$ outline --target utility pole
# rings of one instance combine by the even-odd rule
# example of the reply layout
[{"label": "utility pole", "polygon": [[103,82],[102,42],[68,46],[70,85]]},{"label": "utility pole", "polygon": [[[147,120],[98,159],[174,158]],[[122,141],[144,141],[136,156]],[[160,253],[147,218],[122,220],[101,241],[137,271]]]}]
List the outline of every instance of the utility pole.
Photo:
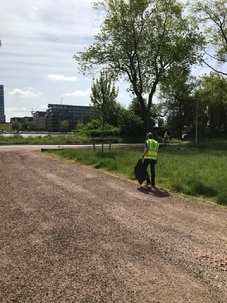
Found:
[{"label": "utility pole", "polygon": [[197,144],[198,140],[198,98],[196,98],[196,113],[195,128],[195,144]]}]

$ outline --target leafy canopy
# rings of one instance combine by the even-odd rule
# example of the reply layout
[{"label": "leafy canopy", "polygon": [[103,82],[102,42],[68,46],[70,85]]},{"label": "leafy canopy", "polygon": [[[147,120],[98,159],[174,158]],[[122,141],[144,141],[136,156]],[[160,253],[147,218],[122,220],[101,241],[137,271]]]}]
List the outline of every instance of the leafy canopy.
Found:
[{"label": "leafy canopy", "polygon": [[202,42],[202,38],[196,29],[196,23],[194,19],[184,16],[183,11],[183,5],[175,0],[139,0],[131,0],[127,1],[123,0],[103,0],[95,3],[95,8],[104,11],[105,17],[100,32],[95,38],[95,43],[86,50],[75,55],[75,59],[79,62],[81,71],[85,73],[98,65],[109,66],[116,75],[125,79],[130,83],[129,89],[137,98],[140,104],[144,121],[148,120],[153,102],[153,98],[158,86],[167,72],[178,65],[189,66],[197,61],[198,55],[198,50]]},{"label": "leafy canopy", "polygon": [[91,88],[91,103],[94,111],[96,115],[96,118],[100,120],[103,127],[106,122],[107,122],[112,110],[114,109],[116,103],[116,99],[118,94],[117,88],[116,90],[112,76],[109,71],[105,70],[101,71],[99,79],[95,79]]}]

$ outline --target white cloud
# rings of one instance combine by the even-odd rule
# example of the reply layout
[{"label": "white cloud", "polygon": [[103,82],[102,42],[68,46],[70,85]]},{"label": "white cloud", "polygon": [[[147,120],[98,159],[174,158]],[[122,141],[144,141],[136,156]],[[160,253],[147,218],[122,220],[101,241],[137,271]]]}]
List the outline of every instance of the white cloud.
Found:
[{"label": "white cloud", "polygon": [[8,92],[8,95],[14,96],[22,98],[32,98],[40,96],[41,94],[40,92],[36,93],[33,92],[28,90],[26,91],[24,91],[20,89],[15,88],[17,89],[13,89],[12,91]]},{"label": "white cloud", "polygon": [[46,105],[41,105],[38,109],[38,111],[46,111],[48,108],[48,106]]},{"label": "white cloud", "polygon": [[[1,28],[0,30],[2,46],[0,49],[0,84],[3,84],[5,89],[5,108],[6,120],[9,121],[10,117],[28,115],[31,110],[45,110],[48,104],[61,102],[61,96],[64,96],[64,104],[75,105],[88,105],[90,101],[90,91],[91,79],[81,76],[77,68],[78,64],[72,56],[78,52],[82,51],[93,43],[95,34],[99,33],[100,19],[100,14],[92,9],[92,4],[93,0],[78,0],[74,1],[56,0],[22,0],[18,1],[11,0],[7,1],[1,1],[0,20]],[[81,86],[75,86],[78,82]]]},{"label": "white cloud", "polygon": [[18,117],[31,116],[31,111],[33,111],[28,108],[24,107],[8,107],[6,111],[6,115],[7,114],[11,117]]},{"label": "white cloud", "polygon": [[74,76],[68,76],[68,77],[63,75],[55,74],[50,74],[46,77],[50,80],[55,81],[68,81],[73,82],[78,81],[78,78]]},{"label": "white cloud", "polygon": [[80,90],[76,90],[76,91],[70,93],[66,93],[65,96],[81,97],[89,96],[91,92],[91,90],[89,89],[85,91]]}]

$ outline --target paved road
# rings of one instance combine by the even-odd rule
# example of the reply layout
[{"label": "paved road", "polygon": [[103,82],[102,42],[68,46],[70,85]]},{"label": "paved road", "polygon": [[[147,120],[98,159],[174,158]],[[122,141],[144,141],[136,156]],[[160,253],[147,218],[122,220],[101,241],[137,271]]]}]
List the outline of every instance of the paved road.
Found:
[{"label": "paved road", "polygon": [[212,303],[227,302],[227,211],[222,207],[176,199],[163,190],[148,190],[140,188],[134,182],[126,181],[98,171],[50,158],[44,153],[24,149],[11,151],[0,149],[0,256],[0,303],[31,303],[68,302],[91,303],[95,302],[136,303],[186,303]]}]

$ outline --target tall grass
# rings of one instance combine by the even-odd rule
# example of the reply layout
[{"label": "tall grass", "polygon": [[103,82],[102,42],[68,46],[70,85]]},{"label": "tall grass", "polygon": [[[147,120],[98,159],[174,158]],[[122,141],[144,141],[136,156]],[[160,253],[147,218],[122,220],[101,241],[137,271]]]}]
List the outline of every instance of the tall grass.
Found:
[{"label": "tall grass", "polygon": [[160,164],[158,168],[158,175],[160,179],[160,183],[164,185],[171,190],[194,196],[202,196],[213,200],[221,204],[227,204],[227,155],[223,152],[219,151],[201,152],[201,150],[195,149],[193,150],[186,150],[179,152],[160,153]]},{"label": "tall grass", "polygon": [[[156,183],[160,186],[172,191],[183,193],[187,195],[204,197],[214,201],[220,204],[227,204],[227,152],[226,154],[227,141],[214,145],[216,148],[205,148],[201,145],[196,146],[191,144],[190,145],[170,146],[166,149],[160,148],[156,170]],[[101,151],[64,149],[66,150],[53,151],[61,157],[73,160],[98,169],[102,168],[108,171],[115,172],[128,178],[134,180],[134,167],[138,158],[142,155],[142,151],[125,149],[116,149],[102,153]]]}]

